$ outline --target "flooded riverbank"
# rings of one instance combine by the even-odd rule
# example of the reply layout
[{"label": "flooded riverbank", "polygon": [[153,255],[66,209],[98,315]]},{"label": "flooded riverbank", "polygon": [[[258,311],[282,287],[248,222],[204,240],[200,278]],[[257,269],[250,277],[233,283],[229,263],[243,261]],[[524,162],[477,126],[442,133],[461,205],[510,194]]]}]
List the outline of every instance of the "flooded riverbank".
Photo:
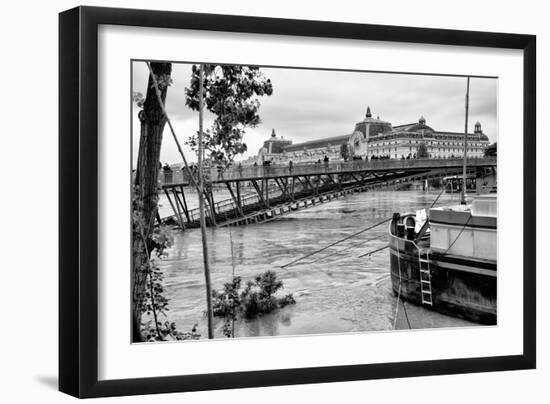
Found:
[{"label": "flooded riverbank", "polygon": [[[395,212],[405,212],[430,206],[440,191],[377,191],[356,194],[322,205],[282,217],[274,221],[235,228],[207,228],[213,288],[219,290],[234,274],[242,277],[244,283],[263,271],[273,270],[284,283],[284,293],[293,293],[297,304],[252,320],[239,320],[235,325],[235,337],[315,334],[388,330],[393,329],[396,301],[391,290],[388,252],[386,248],[365,257],[359,256],[384,247],[388,242],[386,223],[296,263],[282,268],[285,264],[390,217]],[[205,296],[200,230],[192,229],[184,232],[174,232],[174,245],[167,251],[168,257],[158,263],[165,275],[165,295],[170,301],[169,318],[183,331],[190,330],[196,322],[202,337],[206,337]],[[407,304],[408,321],[399,314],[396,328],[414,328],[464,326],[470,323]],[[457,203],[457,195],[443,194],[437,204]],[[216,319],[215,337],[222,338],[222,320]],[[405,312],[400,305],[399,313]]]}]

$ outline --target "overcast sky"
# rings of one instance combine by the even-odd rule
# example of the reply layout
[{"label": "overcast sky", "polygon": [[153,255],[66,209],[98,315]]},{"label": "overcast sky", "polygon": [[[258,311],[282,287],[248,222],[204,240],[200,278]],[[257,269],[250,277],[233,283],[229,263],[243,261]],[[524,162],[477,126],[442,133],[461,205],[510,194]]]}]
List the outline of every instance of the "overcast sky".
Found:
[{"label": "overcast sky", "polygon": [[[394,126],[418,121],[420,116],[425,116],[427,124],[436,130],[464,132],[466,77],[433,76],[360,72],[325,71],[281,68],[261,68],[262,72],[272,80],[274,90],[272,96],[260,97],[261,106],[259,111],[262,123],[255,128],[247,128],[244,140],[249,149],[242,158],[255,155],[274,127],[277,134],[296,143],[304,141],[353,133],[355,123],[364,119],[366,107],[370,106],[373,116],[391,122]],[[169,87],[166,104],[168,112],[181,143],[198,129],[198,113],[190,110],[185,104],[185,87],[189,85],[191,74],[191,64],[173,64],[172,76],[173,84]],[[480,121],[483,130],[492,142],[497,140],[497,79],[485,78],[472,78],[470,84],[469,131],[473,132],[475,122]],[[161,163],[177,163],[181,161],[171,134],[166,125],[161,152]],[[144,62],[133,62],[133,91],[146,92],[148,70]],[[136,161],[139,141],[139,121],[137,117],[137,108],[133,107],[133,134],[134,166]],[[189,148],[184,148],[190,161],[195,161],[196,157]],[[205,129],[211,125],[212,117],[208,112],[205,116]]]}]

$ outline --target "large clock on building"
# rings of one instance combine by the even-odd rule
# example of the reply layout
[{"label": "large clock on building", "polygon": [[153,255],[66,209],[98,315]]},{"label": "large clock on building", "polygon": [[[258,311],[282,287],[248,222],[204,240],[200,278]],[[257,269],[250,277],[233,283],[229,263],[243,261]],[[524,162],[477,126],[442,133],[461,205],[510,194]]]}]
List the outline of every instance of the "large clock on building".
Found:
[{"label": "large clock on building", "polygon": [[351,135],[349,140],[348,142],[351,153],[349,154],[353,156],[362,154],[362,146],[363,136],[362,132],[356,131]]}]

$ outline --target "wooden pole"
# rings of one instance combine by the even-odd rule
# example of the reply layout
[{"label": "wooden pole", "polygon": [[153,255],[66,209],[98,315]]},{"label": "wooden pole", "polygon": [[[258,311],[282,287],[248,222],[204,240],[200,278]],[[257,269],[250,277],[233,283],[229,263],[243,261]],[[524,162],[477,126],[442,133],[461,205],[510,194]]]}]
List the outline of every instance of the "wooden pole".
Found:
[{"label": "wooden pole", "polygon": [[206,288],[208,334],[208,338],[213,340],[213,322],[212,297],[210,271],[208,252],[208,247],[206,233],[206,226],[204,200],[204,187],[203,164],[203,115],[204,93],[203,83],[204,79],[204,67],[201,63],[199,73],[199,113],[198,154],[198,169],[199,203],[200,223],[202,243],[204,271]]},{"label": "wooden pole", "polygon": [[461,198],[461,204],[466,204],[466,190],[467,168],[467,152],[468,124],[469,102],[469,95],[470,77],[467,77],[467,85],[465,103],[465,122],[464,145],[464,151],[463,174],[463,180]]}]

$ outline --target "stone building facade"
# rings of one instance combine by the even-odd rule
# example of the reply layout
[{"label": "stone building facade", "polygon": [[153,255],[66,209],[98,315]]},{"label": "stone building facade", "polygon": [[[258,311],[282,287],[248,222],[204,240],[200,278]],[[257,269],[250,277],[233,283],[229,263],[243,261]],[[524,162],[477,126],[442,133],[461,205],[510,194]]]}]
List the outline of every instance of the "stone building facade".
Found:
[{"label": "stone building facade", "polygon": [[[464,152],[464,133],[443,131],[437,131],[427,125],[425,117],[420,117],[419,121],[414,123],[396,126],[379,118],[373,118],[368,106],[365,118],[356,124],[352,133],[344,135],[293,144],[291,140],[278,138],[273,130],[270,138],[265,141],[257,156],[250,158],[244,163],[249,164],[261,164],[269,160],[273,164],[287,164],[291,160],[295,163],[304,163],[322,161],[326,156],[331,161],[338,161],[355,158],[368,159],[385,157],[394,159],[424,157],[443,158],[462,157]],[[487,135],[482,132],[481,124],[476,122],[473,133],[469,133],[467,137],[467,157],[483,157],[484,151],[490,143]]]}]

